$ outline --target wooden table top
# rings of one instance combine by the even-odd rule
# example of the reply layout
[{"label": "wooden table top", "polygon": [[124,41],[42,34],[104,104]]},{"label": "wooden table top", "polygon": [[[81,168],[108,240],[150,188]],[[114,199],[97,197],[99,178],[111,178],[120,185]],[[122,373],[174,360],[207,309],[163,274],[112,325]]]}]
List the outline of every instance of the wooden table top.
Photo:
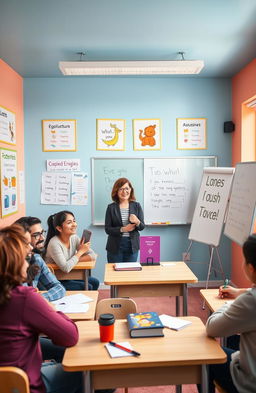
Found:
[{"label": "wooden table top", "polygon": [[221,299],[218,295],[219,293],[219,289],[201,289],[200,292],[201,295],[205,301],[207,305],[212,312],[214,312],[220,308],[227,300],[234,300],[225,298]]},{"label": "wooden table top", "polygon": [[105,265],[105,272],[104,283],[107,285],[122,285],[153,284],[190,283],[194,283],[198,281],[197,277],[194,274],[184,262],[175,261],[167,263],[163,262],[167,265],[147,266],[143,266],[141,271],[114,271],[114,264],[109,263]]},{"label": "wooden table top", "polygon": [[115,327],[114,342],[121,342],[129,341],[133,349],[141,353],[139,357],[130,356],[132,357],[111,358],[108,353],[104,345],[99,339],[99,329],[97,321],[81,321],[76,323],[79,330],[79,341],[77,345],[66,349],[63,361],[64,370],[69,371],[127,369],[135,368],[177,366],[196,365],[218,363],[224,363],[226,360],[226,355],[216,340],[207,336],[203,322],[198,317],[182,317],[182,319],[192,321],[191,325],[179,331],[174,331],[167,328],[164,329],[164,337],[130,338],[126,320],[116,320]]},{"label": "wooden table top", "polygon": [[[84,270],[93,269],[95,267],[96,261],[97,260],[93,260],[84,262],[83,261],[79,262],[74,266],[73,266],[72,270]],[[48,264],[46,265],[55,270],[60,270],[60,268],[57,264],[53,263],[46,263]]]}]

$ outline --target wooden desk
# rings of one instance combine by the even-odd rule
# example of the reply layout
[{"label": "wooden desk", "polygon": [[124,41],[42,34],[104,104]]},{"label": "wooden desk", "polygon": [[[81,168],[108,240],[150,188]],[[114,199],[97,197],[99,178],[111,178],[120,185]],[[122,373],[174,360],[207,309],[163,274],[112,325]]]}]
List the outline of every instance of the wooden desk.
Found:
[{"label": "wooden desk", "polygon": [[93,291],[89,290],[91,291],[66,291],[66,296],[73,295],[79,293],[83,294],[93,299],[93,300],[94,301],[86,303],[89,305],[89,310],[85,313],[67,313],[66,315],[71,319],[74,321],[94,320],[95,318],[96,307],[98,299],[98,295],[99,295],[98,291]]},{"label": "wooden desk", "polygon": [[97,321],[78,322],[79,336],[79,341],[77,345],[66,349],[62,364],[65,371],[90,371],[84,374],[88,385],[88,392],[92,391],[91,388],[100,389],[127,387],[192,384],[201,383],[203,393],[208,393],[206,364],[222,363],[226,362],[226,355],[216,340],[206,336],[205,327],[200,319],[196,317],[184,317],[193,323],[180,331],[175,331],[165,328],[164,331],[165,337],[153,337],[130,339],[126,320],[115,320],[115,342],[129,341],[134,349],[142,354],[138,357],[111,358],[104,346],[99,340],[99,330]]},{"label": "wooden desk", "polygon": [[47,266],[51,269],[53,269],[56,276],[59,280],[73,280],[77,279],[84,280],[85,282],[85,290],[88,290],[88,279],[90,271],[90,270],[94,268],[96,263],[96,259],[91,261],[85,262],[78,262],[72,269],[69,273],[66,273],[61,270],[60,270],[59,266],[54,263],[48,263]]},{"label": "wooden desk", "polygon": [[224,298],[222,299],[218,297],[219,291],[219,289],[201,289],[200,292],[200,294],[205,301],[207,305],[211,312],[215,312],[217,310],[228,300],[233,300],[231,299]]},{"label": "wooden desk", "polygon": [[176,315],[180,315],[179,306],[179,296],[183,296],[183,314],[187,316],[187,284],[196,282],[199,280],[184,262],[171,262],[166,266],[143,266],[141,271],[114,271],[114,264],[105,264],[105,272],[104,283],[111,286],[111,297],[127,297],[172,296],[176,296]]}]

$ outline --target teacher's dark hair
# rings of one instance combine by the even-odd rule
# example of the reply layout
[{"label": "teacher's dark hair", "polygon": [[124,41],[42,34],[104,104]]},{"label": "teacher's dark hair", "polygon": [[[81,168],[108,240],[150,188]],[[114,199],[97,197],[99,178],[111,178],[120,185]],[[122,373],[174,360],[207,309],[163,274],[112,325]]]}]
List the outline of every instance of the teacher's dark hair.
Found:
[{"label": "teacher's dark hair", "polygon": [[125,184],[128,183],[128,184],[131,189],[129,200],[129,202],[131,201],[135,201],[136,199],[134,194],[134,190],[132,185],[130,181],[126,178],[119,178],[114,184],[112,190],[111,196],[113,201],[117,202],[118,203],[119,201],[118,192],[121,187]]},{"label": "teacher's dark hair", "polygon": [[256,270],[256,234],[254,234],[249,236],[243,245],[243,252],[245,259],[246,264],[251,264]]},{"label": "teacher's dark hair", "polygon": [[11,292],[12,288],[16,287],[24,282],[24,278],[22,275],[22,271],[24,263],[25,258],[27,253],[27,241],[25,237],[23,228],[19,225],[13,225],[4,228],[0,230],[0,298],[0,304],[5,304],[9,300],[11,296]]},{"label": "teacher's dark hair", "polygon": [[44,256],[46,253],[46,252],[49,242],[53,236],[59,236],[60,233],[57,228],[58,226],[62,227],[62,226],[65,221],[67,217],[67,215],[72,215],[74,218],[74,214],[72,212],[64,210],[57,213],[49,216],[47,222],[48,226],[48,230],[44,246],[45,247],[45,251]]}]

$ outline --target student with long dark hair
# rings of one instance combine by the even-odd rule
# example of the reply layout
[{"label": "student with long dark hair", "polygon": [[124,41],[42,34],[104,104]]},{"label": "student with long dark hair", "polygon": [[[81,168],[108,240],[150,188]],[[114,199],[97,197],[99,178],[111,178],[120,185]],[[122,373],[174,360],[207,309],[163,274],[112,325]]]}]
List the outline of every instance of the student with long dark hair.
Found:
[{"label": "student with long dark hair", "polygon": [[0,230],[0,349],[0,366],[14,366],[22,369],[28,374],[31,393],[82,393],[82,374],[64,372],[60,363],[52,362],[42,363],[42,357],[39,342],[39,335],[43,333],[52,340],[54,344],[65,347],[74,346],[78,340],[78,333],[76,325],[63,313],[54,311],[47,301],[31,287],[21,285],[26,281],[28,264],[25,257],[32,249],[28,235],[24,235],[24,230],[18,225],[13,225]]},{"label": "student with long dark hair", "polygon": [[106,211],[105,220],[105,230],[108,236],[106,248],[107,252],[107,258],[109,263],[113,262],[136,262],[138,257],[138,253],[140,246],[139,238],[140,238],[139,232],[145,228],[143,211],[140,204],[136,200],[133,187],[130,181],[126,178],[120,178],[114,183],[111,195],[113,203],[109,204]]},{"label": "student with long dark hair", "polygon": [[[89,242],[84,244],[76,234],[77,228],[77,224],[73,213],[69,211],[61,211],[48,217],[47,225],[48,223],[48,230],[45,245],[45,260],[49,263],[56,263],[63,272],[69,273],[76,264],[80,261],[87,261],[96,260],[97,256],[91,248]],[[62,285],[68,290],[83,290],[85,289],[83,280],[61,280]],[[89,277],[89,289],[93,290],[97,290],[99,286],[99,280],[93,277]]]},{"label": "student with long dark hair", "polygon": [[207,322],[206,328],[208,336],[219,337],[225,337],[240,334],[240,351],[233,350],[229,348],[224,348],[228,358],[227,362],[224,364],[209,366],[209,378],[210,380],[209,393],[213,393],[215,389],[213,385],[213,380],[216,380],[219,385],[229,393],[255,393],[256,379],[256,286],[256,235],[254,234],[247,239],[243,246],[244,264],[243,266],[245,275],[251,282],[253,287],[246,291],[236,298],[232,304],[225,304],[210,316]]}]

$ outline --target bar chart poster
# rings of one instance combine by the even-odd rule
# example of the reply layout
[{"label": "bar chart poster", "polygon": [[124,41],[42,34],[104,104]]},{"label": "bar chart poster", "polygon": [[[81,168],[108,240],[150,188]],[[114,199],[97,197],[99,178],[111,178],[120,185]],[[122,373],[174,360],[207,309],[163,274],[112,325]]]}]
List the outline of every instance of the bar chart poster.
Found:
[{"label": "bar chart poster", "polygon": [[1,171],[1,212],[3,218],[15,213],[18,211],[17,196],[17,155],[16,151],[12,150],[5,149],[1,149],[0,151],[1,163],[0,161]]}]

